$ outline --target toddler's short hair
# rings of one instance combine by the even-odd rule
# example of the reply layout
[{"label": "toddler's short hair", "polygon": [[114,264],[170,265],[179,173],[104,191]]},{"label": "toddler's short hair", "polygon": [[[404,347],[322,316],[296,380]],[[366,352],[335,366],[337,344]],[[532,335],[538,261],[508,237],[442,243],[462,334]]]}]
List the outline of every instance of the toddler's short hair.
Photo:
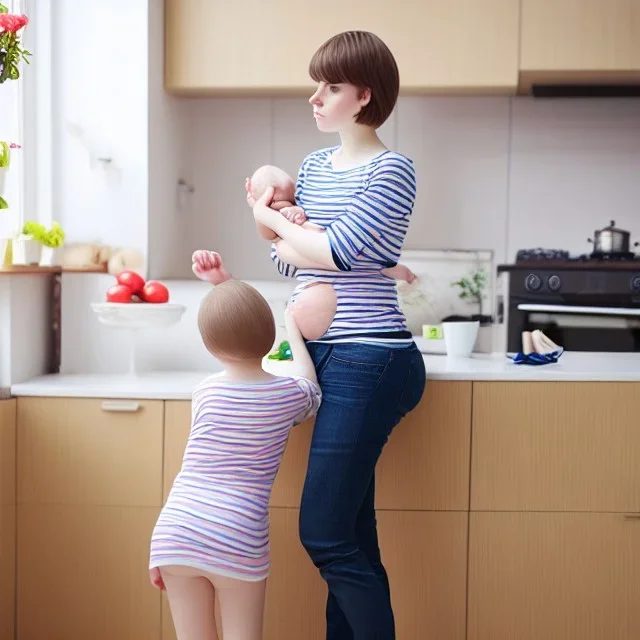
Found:
[{"label": "toddler's short hair", "polygon": [[211,354],[222,359],[233,360],[262,359],[272,348],[275,341],[275,323],[272,311],[264,297],[252,286],[239,280],[231,279],[214,287],[201,302],[198,315],[198,325],[204,345]]}]

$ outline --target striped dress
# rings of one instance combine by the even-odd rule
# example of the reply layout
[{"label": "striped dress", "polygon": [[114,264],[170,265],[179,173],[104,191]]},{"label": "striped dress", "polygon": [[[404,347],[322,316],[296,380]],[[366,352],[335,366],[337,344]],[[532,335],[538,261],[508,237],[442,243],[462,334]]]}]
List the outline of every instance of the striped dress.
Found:
[{"label": "striped dress", "polygon": [[337,312],[329,329],[318,341],[337,342],[350,341],[389,344],[412,343],[404,316],[399,307],[395,280],[382,274],[380,270],[397,265],[408,227],[416,195],[415,171],[412,160],[396,152],[384,151],[367,164],[347,170],[333,169],[331,157],[337,146],[311,153],[305,158],[299,172],[296,188],[296,204],[303,208],[310,222],[324,227],[328,236],[334,260],[340,271],[298,269],[279,260],[273,244],[271,255],[282,275],[295,277],[299,282],[292,296],[293,301],[305,286],[319,282],[329,283],[335,288],[337,299]]},{"label": "striped dress", "polygon": [[269,569],[268,503],[272,485],[280,464],[291,428],[316,412],[320,402],[320,390],[315,384],[303,378],[282,377],[263,383],[247,384],[221,380],[217,374],[203,381],[194,391],[192,405],[192,424],[185,451],[182,465],[153,531],[150,548],[150,568],[172,565],[195,567],[203,571],[250,581],[258,581],[267,577]]}]

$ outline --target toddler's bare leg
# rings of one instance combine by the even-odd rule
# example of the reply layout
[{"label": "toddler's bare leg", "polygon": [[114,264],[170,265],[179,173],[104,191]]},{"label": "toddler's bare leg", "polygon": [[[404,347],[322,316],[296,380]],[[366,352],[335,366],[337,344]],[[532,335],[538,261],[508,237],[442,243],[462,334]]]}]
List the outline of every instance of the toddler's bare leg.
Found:
[{"label": "toddler's bare leg", "polygon": [[215,592],[211,581],[196,570],[185,567],[162,567],[161,573],[166,589],[176,634],[178,640],[218,640],[215,619]]},{"label": "toddler's bare leg", "polygon": [[337,311],[337,297],[334,287],[327,283],[316,283],[305,288],[296,298],[292,308],[293,317],[302,335],[308,340],[315,340],[324,335],[330,326]]},{"label": "toddler's bare leg", "polygon": [[262,640],[266,580],[249,582],[218,575],[209,575],[211,580],[215,587],[219,601],[222,633],[224,640]]}]

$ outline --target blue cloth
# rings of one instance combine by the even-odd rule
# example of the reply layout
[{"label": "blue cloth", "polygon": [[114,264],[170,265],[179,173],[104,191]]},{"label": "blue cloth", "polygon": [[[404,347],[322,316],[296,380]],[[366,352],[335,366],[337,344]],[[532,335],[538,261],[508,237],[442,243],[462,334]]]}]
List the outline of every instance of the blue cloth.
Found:
[{"label": "blue cloth", "polygon": [[537,353],[525,354],[520,352],[512,356],[507,356],[516,364],[543,365],[557,362],[564,350],[561,348],[558,350],[544,354]]},{"label": "blue cloth", "polygon": [[329,593],[326,610],[328,640],[394,640],[396,636],[388,581],[378,545],[375,511],[375,467],[388,437],[401,418],[419,403],[425,388],[425,369],[423,357],[414,343],[403,349],[356,343],[315,343],[307,345],[316,369],[323,398],[314,427],[300,511],[300,534],[302,543],[327,584]]}]

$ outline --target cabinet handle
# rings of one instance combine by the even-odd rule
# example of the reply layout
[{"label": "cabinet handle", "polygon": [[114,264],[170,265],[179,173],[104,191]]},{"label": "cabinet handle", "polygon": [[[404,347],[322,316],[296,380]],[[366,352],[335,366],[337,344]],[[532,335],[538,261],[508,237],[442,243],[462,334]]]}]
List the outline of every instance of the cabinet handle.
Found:
[{"label": "cabinet handle", "polygon": [[627,514],[624,514],[624,519],[627,520],[640,520],[640,513],[631,513]]},{"label": "cabinet handle", "polygon": [[140,407],[140,403],[135,401],[103,401],[101,404],[101,410],[109,412],[136,412]]}]

